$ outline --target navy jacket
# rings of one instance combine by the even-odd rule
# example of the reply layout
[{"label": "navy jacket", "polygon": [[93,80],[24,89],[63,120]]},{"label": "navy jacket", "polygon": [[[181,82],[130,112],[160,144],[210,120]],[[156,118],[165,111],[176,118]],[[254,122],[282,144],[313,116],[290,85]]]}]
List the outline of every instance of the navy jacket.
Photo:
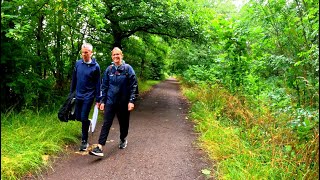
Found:
[{"label": "navy jacket", "polygon": [[134,103],[136,100],[138,93],[138,86],[137,79],[135,73],[133,69],[129,64],[125,64],[123,60],[121,65],[117,68],[114,64],[110,66],[108,66],[104,73],[102,80],[102,84],[101,88],[102,94],[101,99],[101,103],[112,105],[113,104],[128,104],[129,102]]},{"label": "navy jacket", "polygon": [[98,63],[97,64],[96,59],[93,58],[91,63],[87,64],[81,59],[76,62],[75,65],[73,73],[71,86],[70,91],[71,94],[75,89],[76,91],[76,99],[85,100],[95,98],[96,102],[100,102],[100,88],[101,84],[100,75],[100,67]]}]

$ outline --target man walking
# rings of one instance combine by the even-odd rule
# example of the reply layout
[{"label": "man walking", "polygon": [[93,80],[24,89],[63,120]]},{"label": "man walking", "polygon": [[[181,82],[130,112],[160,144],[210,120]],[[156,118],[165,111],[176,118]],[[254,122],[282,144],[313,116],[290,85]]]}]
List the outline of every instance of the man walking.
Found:
[{"label": "man walking", "polygon": [[88,43],[84,43],[81,50],[82,58],[75,63],[74,71],[73,72],[70,93],[76,91],[76,105],[75,109],[76,119],[82,122],[82,139],[81,144],[79,150],[82,151],[86,151],[89,146],[88,141],[88,133],[90,124],[90,120],[88,118],[94,99],[95,99],[97,107],[101,104],[99,103],[100,99],[100,87],[101,83],[100,76],[100,67],[96,60],[97,59],[92,58],[92,49],[93,49],[92,45]]}]

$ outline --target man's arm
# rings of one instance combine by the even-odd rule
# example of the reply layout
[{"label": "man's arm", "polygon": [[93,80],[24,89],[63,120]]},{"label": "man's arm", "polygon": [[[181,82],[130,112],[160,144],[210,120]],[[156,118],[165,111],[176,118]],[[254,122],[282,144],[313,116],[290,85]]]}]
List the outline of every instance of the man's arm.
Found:
[{"label": "man's arm", "polygon": [[97,65],[96,72],[97,76],[96,79],[97,79],[96,86],[96,90],[95,94],[96,92],[95,98],[96,96],[96,102],[98,103],[100,102],[101,94],[101,81],[100,77],[101,79],[100,72],[100,67],[101,66]]}]

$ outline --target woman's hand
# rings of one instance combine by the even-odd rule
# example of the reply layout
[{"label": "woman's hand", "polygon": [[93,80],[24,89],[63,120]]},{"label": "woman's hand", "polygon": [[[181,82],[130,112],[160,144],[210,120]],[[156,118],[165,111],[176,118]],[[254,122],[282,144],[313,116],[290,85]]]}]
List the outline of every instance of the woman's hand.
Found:
[{"label": "woman's hand", "polygon": [[132,111],[134,108],[134,104],[129,102],[128,105],[128,111]]}]

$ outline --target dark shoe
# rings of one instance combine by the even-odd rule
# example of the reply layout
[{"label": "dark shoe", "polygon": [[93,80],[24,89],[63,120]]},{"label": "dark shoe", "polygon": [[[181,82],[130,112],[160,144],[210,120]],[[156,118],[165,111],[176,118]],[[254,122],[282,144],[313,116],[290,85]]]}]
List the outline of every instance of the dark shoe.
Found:
[{"label": "dark shoe", "polygon": [[102,147],[103,146],[99,145],[97,146],[91,151],[88,153],[91,155],[103,157],[104,155],[102,151]]},{"label": "dark shoe", "polygon": [[119,149],[123,149],[127,147],[127,140],[121,141],[123,140],[120,140],[119,147]]},{"label": "dark shoe", "polygon": [[81,143],[79,150],[80,151],[86,151],[89,146],[89,144],[87,143],[88,142],[83,140]]}]

